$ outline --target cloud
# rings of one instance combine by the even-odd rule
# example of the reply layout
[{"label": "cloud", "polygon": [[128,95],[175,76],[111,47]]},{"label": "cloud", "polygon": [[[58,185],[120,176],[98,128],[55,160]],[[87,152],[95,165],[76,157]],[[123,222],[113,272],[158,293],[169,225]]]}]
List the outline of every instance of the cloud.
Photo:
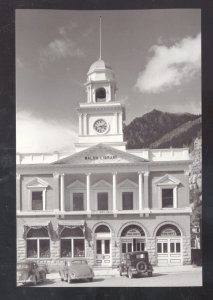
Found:
[{"label": "cloud", "polygon": [[25,111],[17,112],[16,119],[16,142],[17,152],[25,153],[28,152],[32,153],[41,152],[48,152],[68,150],[73,151],[74,149],[74,142],[77,142],[77,132],[69,122],[64,122],[53,120],[45,120],[34,116],[29,112]]},{"label": "cloud", "polygon": [[62,58],[71,57],[80,57],[85,56],[84,52],[77,46],[75,41],[74,41],[68,37],[67,36],[67,28],[65,27],[60,27],[59,30],[59,37],[52,41],[45,47],[41,49],[40,48],[39,62],[41,67],[42,67],[46,66],[48,62],[52,62],[58,60]]},{"label": "cloud", "polygon": [[168,47],[161,45],[154,45],[150,50],[151,56],[144,70],[139,75],[136,83],[135,88],[144,93],[158,93],[179,85],[192,79],[200,71],[201,65],[201,34],[198,34],[195,38],[187,37],[183,39],[179,42],[170,47]]}]

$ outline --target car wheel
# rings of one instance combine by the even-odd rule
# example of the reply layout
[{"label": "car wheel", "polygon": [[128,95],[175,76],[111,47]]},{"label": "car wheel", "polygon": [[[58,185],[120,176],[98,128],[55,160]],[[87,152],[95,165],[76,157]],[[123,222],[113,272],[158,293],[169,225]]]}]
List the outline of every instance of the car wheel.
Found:
[{"label": "car wheel", "polygon": [[139,261],[136,266],[136,270],[139,272],[146,272],[147,271],[147,267],[148,267],[146,263],[147,262],[141,261]]},{"label": "car wheel", "polygon": [[132,272],[129,268],[127,274],[129,279],[132,279],[133,277],[133,276]]},{"label": "car wheel", "polygon": [[119,274],[120,272],[120,276],[122,276],[123,275],[122,270],[121,268]]},{"label": "car wheel", "polygon": [[152,277],[153,273],[152,275],[152,272],[148,272],[148,277]]}]

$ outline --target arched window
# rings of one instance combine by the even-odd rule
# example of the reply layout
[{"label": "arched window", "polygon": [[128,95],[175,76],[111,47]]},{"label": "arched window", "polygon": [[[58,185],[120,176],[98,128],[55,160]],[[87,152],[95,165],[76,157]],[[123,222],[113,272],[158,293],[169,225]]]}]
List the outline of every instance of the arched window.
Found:
[{"label": "arched window", "polygon": [[85,255],[85,246],[84,235],[83,230],[79,227],[72,228],[64,226],[64,227],[61,232],[60,237],[61,253],[61,257],[84,257]]},{"label": "arched window", "polygon": [[126,227],[125,227],[122,232],[121,235],[122,237],[127,236],[133,236],[131,237],[138,236],[145,236],[145,234],[143,230],[140,226],[136,225],[130,225]]},{"label": "arched window", "polygon": [[179,229],[175,226],[171,224],[165,225],[161,226],[158,230],[156,234],[156,236],[163,236],[167,237],[172,236],[181,236],[181,233]]},{"label": "arched window", "polygon": [[97,102],[104,102],[106,99],[106,92],[105,88],[98,88],[96,91],[96,99],[95,97],[96,101]]},{"label": "arched window", "polygon": [[26,239],[27,245],[27,258],[46,258],[50,257],[50,240],[47,228],[43,227],[39,227],[41,228],[32,228],[28,231]]},{"label": "arched window", "polygon": [[100,225],[95,229],[95,233],[109,233],[110,231],[110,229],[105,225]]}]

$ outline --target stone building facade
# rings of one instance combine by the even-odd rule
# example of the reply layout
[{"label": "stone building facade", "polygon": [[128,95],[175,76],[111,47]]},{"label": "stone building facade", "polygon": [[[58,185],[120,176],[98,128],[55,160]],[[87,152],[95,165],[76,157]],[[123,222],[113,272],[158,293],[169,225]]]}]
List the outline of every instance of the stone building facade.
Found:
[{"label": "stone building facade", "polygon": [[95,267],[116,267],[121,261],[125,252],[147,250],[153,265],[175,265],[190,264],[191,258],[190,234],[189,175],[189,166],[191,162],[187,148],[177,149],[140,149],[128,150],[123,139],[122,125],[125,117],[125,107],[116,98],[117,83],[112,68],[101,59],[92,64],[87,75],[86,89],[87,97],[86,103],[81,103],[78,108],[79,124],[79,140],[77,144],[75,153],[63,153],[17,154],[17,260],[36,260],[40,263],[44,263],[53,268],[59,265],[63,260],[75,257],[86,257],[89,264]]}]

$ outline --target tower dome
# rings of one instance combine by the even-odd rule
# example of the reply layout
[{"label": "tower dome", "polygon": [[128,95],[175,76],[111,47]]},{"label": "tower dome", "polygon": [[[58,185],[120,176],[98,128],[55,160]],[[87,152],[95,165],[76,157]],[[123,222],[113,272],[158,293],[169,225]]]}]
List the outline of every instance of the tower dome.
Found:
[{"label": "tower dome", "polygon": [[96,61],[90,66],[88,73],[87,72],[88,81],[92,80],[93,81],[105,80],[114,82],[115,80],[115,76],[111,66],[107,63],[105,62],[101,59],[100,59]]},{"label": "tower dome", "polygon": [[89,71],[88,70],[88,75],[93,72],[96,71],[98,71],[103,70],[103,71],[107,69],[112,71],[112,69],[110,65],[102,60],[103,59],[100,59],[98,60],[91,65]]}]

